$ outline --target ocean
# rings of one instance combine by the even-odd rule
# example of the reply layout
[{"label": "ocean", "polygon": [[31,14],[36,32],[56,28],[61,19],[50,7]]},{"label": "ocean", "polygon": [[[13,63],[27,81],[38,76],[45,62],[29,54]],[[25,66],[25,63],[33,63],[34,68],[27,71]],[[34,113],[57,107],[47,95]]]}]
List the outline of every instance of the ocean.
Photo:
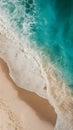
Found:
[{"label": "ocean", "polygon": [[[51,64],[56,68],[61,77],[67,85],[71,88],[73,88],[73,0],[0,0],[0,11],[2,11],[6,17],[8,21],[9,21],[12,28],[17,34],[25,40],[25,38],[29,39],[29,40],[33,49],[35,45],[33,44],[35,43],[37,47],[35,48],[37,49],[41,52],[43,52],[44,56],[48,59],[46,60],[50,60]],[[26,42],[22,43],[25,44],[26,44]]]}]

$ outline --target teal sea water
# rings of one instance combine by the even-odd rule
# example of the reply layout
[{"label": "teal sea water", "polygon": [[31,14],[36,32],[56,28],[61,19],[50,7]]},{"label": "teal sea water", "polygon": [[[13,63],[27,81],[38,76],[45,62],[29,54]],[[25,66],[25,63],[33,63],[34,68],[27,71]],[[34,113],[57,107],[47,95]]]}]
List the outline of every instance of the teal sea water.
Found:
[{"label": "teal sea water", "polygon": [[59,71],[60,71],[61,76],[66,83],[67,83],[69,87],[73,88],[73,0],[1,0],[0,3],[0,10],[6,11],[4,12],[7,16],[11,23],[11,26],[21,34],[25,39],[26,35],[31,41],[31,45],[35,40],[36,45],[37,43],[38,48],[44,52],[44,55],[47,55],[47,59],[51,58],[50,59],[50,60],[58,70]]}]

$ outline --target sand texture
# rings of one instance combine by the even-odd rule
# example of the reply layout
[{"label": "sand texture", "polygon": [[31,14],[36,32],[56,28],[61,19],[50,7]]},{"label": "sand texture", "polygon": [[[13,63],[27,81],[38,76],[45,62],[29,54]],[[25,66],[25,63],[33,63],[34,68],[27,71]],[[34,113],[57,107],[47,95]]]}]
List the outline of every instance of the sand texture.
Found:
[{"label": "sand texture", "polygon": [[45,100],[37,96],[36,94],[32,93],[29,92],[17,87],[10,78],[8,73],[8,69],[5,63],[1,60],[0,61],[0,130],[35,130],[33,129],[38,130],[53,130],[53,125],[55,125],[56,117],[56,115],[53,108],[49,105],[48,101]]}]

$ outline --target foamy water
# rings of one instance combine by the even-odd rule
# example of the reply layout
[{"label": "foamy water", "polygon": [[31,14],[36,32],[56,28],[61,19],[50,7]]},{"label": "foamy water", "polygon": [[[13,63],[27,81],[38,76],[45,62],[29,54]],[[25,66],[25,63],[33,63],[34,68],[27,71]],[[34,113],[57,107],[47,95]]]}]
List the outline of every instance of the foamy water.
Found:
[{"label": "foamy water", "polygon": [[[72,88],[72,84],[73,80],[72,79],[73,75],[72,70],[72,63],[69,57],[69,56],[72,57],[72,53],[66,53],[69,52],[65,50],[68,48],[62,45],[65,45],[63,44],[59,44],[60,42],[60,37],[55,37],[55,32],[53,35],[53,29],[54,27],[52,21],[54,22],[55,18],[52,16],[54,16],[54,12],[50,6],[50,5],[46,7],[46,4],[42,2],[42,3],[39,1],[35,3],[35,0],[33,1],[30,0],[29,2],[25,1],[13,0],[4,0],[0,1],[0,57],[4,59],[4,60],[7,64],[9,68],[10,74],[11,77],[18,86],[25,89],[32,91],[36,93],[40,96],[44,98],[49,99],[51,104],[53,105],[58,115],[58,118],[56,127],[61,130],[65,129],[68,130],[72,130],[73,128],[73,122],[72,124],[73,118],[73,102],[72,91],[69,89]],[[51,15],[48,19],[48,14],[46,13],[49,8],[49,14],[51,10]],[[42,7],[47,9],[42,11]],[[49,32],[48,27],[50,30],[51,25],[52,27],[50,31]],[[57,34],[62,32],[59,30]],[[62,124],[64,121],[64,127]],[[51,39],[54,37],[53,41]],[[71,44],[67,47],[69,48]],[[47,22],[50,20],[50,23]],[[67,123],[69,124],[67,127]],[[37,10],[38,7],[38,12]]]},{"label": "foamy water", "polygon": [[[26,39],[30,41],[32,43],[30,44],[33,49],[35,45],[36,44],[38,50],[43,51],[44,55],[47,55],[47,60],[51,59],[50,60],[55,67],[56,67],[58,72],[60,71],[61,78],[65,81],[70,88],[72,88],[73,81],[72,76],[73,78],[73,56],[72,33],[72,16],[73,18],[72,14],[73,10],[72,11],[73,6],[73,2],[71,1],[67,1],[67,3],[60,0],[60,4],[58,1],[51,1],[43,0],[41,3],[41,0],[36,0],[38,1],[32,0],[20,0],[22,1],[16,0],[1,0],[0,3],[0,10],[5,16],[7,20],[7,23],[10,22],[10,25],[15,32],[21,37],[25,40]],[[26,44],[27,44],[27,42],[23,43]],[[9,24],[6,25],[9,26]],[[34,45],[34,41],[35,43]]]}]

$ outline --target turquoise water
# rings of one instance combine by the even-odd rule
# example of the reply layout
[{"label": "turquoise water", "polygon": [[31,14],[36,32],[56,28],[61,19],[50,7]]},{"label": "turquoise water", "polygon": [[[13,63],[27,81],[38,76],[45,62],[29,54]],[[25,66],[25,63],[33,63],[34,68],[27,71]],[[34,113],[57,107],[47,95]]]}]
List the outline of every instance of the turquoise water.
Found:
[{"label": "turquoise water", "polygon": [[47,55],[47,59],[51,58],[50,59],[52,63],[61,73],[60,73],[62,78],[63,78],[68,85],[69,87],[73,88],[73,0],[2,0],[0,3],[0,5],[1,9],[5,10],[6,14],[7,14],[9,19],[10,19],[11,25],[13,27],[21,34],[22,34],[24,38],[25,36],[29,37],[32,42],[31,41],[31,45],[33,41],[35,41],[41,51],[42,50],[44,53],[44,55]]}]

